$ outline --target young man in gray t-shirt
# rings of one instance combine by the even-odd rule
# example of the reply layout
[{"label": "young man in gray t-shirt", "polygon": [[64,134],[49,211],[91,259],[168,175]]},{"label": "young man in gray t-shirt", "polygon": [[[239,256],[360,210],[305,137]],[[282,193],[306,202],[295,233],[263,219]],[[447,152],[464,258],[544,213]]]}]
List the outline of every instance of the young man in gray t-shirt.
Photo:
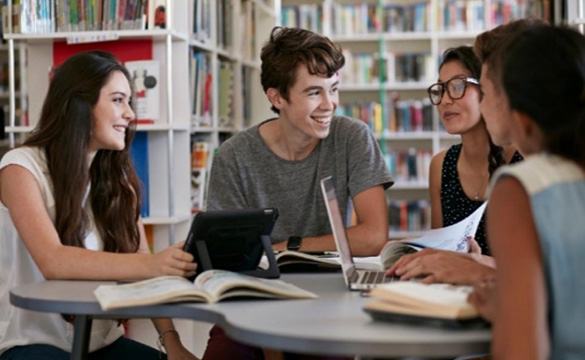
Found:
[{"label": "young man in gray t-shirt", "polygon": [[343,215],[349,225],[352,204],[357,216],[357,224],[348,228],[348,236],[354,256],[377,256],[388,237],[387,205],[383,191],[393,183],[376,141],[366,125],[362,121],[334,116],[338,103],[339,71],[345,62],[340,47],[326,38],[302,29],[274,28],[269,42],[262,49],[262,86],[278,117],[261,123],[226,141],[215,156],[211,172],[207,206],[209,210],[275,207],[281,213],[272,234],[274,250],[285,250],[289,237],[301,238],[299,251],[331,251],[335,248],[320,188],[320,178],[333,175]]},{"label": "young man in gray t-shirt", "polygon": [[[388,239],[388,215],[384,190],[393,184],[377,143],[366,125],[358,120],[334,116],[338,103],[339,71],[345,63],[341,48],[322,36],[303,29],[278,27],[273,29],[269,40],[262,50],[262,84],[273,110],[278,116],[237,135],[225,142],[214,157],[210,178],[207,208],[211,210],[225,210],[276,207],[280,214],[272,234],[273,249],[278,250],[292,249],[308,252],[336,250],[320,189],[320,180],[329,175],[333,176],[343,215],[349,226],[352,202],[357,218],[357,224],[348,228],[348,236],[353,254],[359,256],[377,256]],[[203,359],[264,359],[262,350],[230,340],[221,329],[213,327]]]}]

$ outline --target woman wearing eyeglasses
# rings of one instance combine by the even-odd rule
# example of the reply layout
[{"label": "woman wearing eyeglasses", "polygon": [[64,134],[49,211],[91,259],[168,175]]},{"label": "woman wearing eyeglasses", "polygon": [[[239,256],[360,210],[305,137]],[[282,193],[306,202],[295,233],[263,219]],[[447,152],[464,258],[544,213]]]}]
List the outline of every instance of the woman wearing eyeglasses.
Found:
[{"label": "woman wearing eyeglasses", "polygon": [[[449,134],[457,134],[461,136],[461,143],[453,146],[435,155],[430,163],[431,228],[439,228],[448,226],[463,220],[483,204],[490,176],[500,165],[521,161],[522,157],[514,148],[508,147],[504,148],[494,145],[488,132],[479,107],[482,95],[478,80],[481,72],[481,63],[469,45],[445,50],[439,69],[439,77],[438,82],[430,86],[427,91],[432,104],[436,106],[445,129]],[[388,274],[400,276],[404,280],[422,276],[425,282],[444,282],[470,284],[481,274],[474,274],[483,268],[468,263],[478,261],[494,267],[486,239],[484,222],[482,218],[475,236],[475,241],[471,240],[472,254],[460,254],[428,249],[411,255],[403,256],[389,269]]]},{"label": "woman wearing eyeglasses", "polygon": [[[481,72],[481,63],[468,45],[445,50],[439,70],[439,81],[428,88],[429,99],[437,108],[442,123],[446,131],[451,134],[461,135],[461,143],[453,146],[435,155],[431,161],[430,170],[431,222],[432,229],[451,225],[464,219],[474,211],[484,202],[489,179],[494,170],[507,162],[516,162],[522,160],[520,154],[511,148],[504,149],[493,144],[481,115],[479,106],[482,95],[478,80]],[[486,240],[484,222],[482,219],[475,237],[483,254],[490,255]]]}]

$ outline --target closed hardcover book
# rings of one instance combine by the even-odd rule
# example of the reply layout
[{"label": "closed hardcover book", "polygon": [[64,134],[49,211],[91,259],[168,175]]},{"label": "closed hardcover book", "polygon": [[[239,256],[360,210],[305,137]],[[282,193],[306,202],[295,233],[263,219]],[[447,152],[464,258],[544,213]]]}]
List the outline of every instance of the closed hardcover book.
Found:
[{"label": "closed hardcover book", "polygon": [[130,155],[136,172],[142,184],[141,192],[142,196],[141,214],[142,218],[150,216],[149,207],[149,177],[148,154],[148,134],[145,132],[136,132],[135,136],[130,149]]},{"label": "closed hardcover book", "polygon": [[141,61],[127,61],[125,65],[129,72],[131,77],[133,93],[133,104],[137,122],[145,124],[153,123],[159,120],[160,116],[160,63],[156,60],[145,60]]}]

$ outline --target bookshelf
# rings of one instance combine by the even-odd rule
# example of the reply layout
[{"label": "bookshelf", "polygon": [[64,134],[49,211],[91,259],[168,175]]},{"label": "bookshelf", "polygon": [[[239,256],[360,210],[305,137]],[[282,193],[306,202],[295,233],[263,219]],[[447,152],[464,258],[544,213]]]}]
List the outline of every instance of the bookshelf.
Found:
[{"label": "bookshelf", "polygon": [[[191,8],[190,12],[197,15],[192,17],[190,25],[191,33],[189,40],[190,52],[191,125],[191,140],[194,160],[192,182],[203,188],[192,193],[192,212],[205,210],[205,189],[207,185],[206,178],[213,159],[213,154],[223,141],[234,134],[266,119],[274,117],[260,83],[260,51],[272,28],[277,22],[277,0],[196,0],[190,3]],[[197,149],[203,149],[207,153],[202,155]],[[201,163],[201,156],[207,159]],[[196,22],[199,17],[202,21]]]},{"label": "bookshelf", "polygon": [[[22,44],[16,46],[13,52],[9,52],[9,45],[3,41],[0,45],[0,105],[2,128],[0,132],[0,157],[10,148],[12,133],[6,132],[10,114],[10,85],[9,66],[12,61],[14,68],[14,110],[18,123],[28,123],[26,87],[26,73],[24,69],[24,64],[26,64],[26,47]],[[10,57],[12,53],[13,58]]]},{"label": "bookshelf", "polygon": [[428,170],[432,155],[460,141],[459,137],[448,134],[443,130],[436,110],[427,99],[426,88],[435,82],[442,52],[448,48],[461,45],[472,45],[475,37],[483,31],[527,15],[546,13],[542,9],[536,10],[540,1],[500,0],[376,0],[366,1],[344,0],[283,0],[280,23],[287,26],[298,26],[322,33],[341,45],[346,57],[346,64],[341,74],[339,113],[363,120],[368,123],[378,140],[396,184],[388,191],[390,238],[400,238],[418,235],[430,226],[430,212],[428,188]]}]

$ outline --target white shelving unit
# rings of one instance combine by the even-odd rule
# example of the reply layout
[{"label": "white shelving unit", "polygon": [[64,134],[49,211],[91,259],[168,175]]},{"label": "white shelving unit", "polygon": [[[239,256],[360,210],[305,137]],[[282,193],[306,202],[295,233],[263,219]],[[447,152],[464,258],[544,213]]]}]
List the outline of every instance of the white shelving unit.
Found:
[{"label": "white shelving unit", "polygon": [[[211,84],[211,108],[208,114],[193,114],[191,118],[191,135],[194,141],[201,141],[209,143],[207,166],[208,171],[211,165],[214,152],[226,138],[259,122],[275,116],[270,110],[270,105],[260,84],[260,51],[277,19],[278,0],[209,0],[202,16],[209,19],[206,27],[198,32],[191,32],[189,42],[191,54],[198,53],[207,58],[210,64]],[[220,63],[224,63],[231,68],[231,83],[229,87],[220,88]],[[227,96],[232,108],[227,115],[221,116],[220,101],[221,96]],[[200,1],[191,2],[192,8],[201,5]],[[195,30],[194,19],[191,19],[190,29]],[[223,24],[224,28],[221,35],[219,30]],[[196,210],[205,210],[204,205]]]},{"label": "white shelving unit", "polygon": [[[233,112],[228,120],[229,125],[222,125],[219,114],[218,101],[212,101],[212,105],[209,126],[195,126],[191,128],[192,133],[209,135],[214,149],[220,144],[220,133],[235,133],[271,116],[269,103],[266,99],[260,85],[260,49],[270,30],[276,23],[276,6],[274,0],[239,0],[235,1],[223,0],[211,0],[208,14],[210,21],[210,33],[202,39],[201,34],[191,33],[189,43],[193,52],[199,52],[209,56],[211,63],[211,76],[214,80],[211,87],[212,99],[218,99],[220,95],[218,70],[220,61],[229,63],[233,68],[233,76],[231,93],[233,104]],[[221,1],[224,6],[231,6],[231,18],[222,20],[223,22],[230,21],[230,33],[231,43],[224,45],[218,43],[218,23],[219,19],[218,5]],[[241,72],[248,70],[251,74],[248,86],[252,86],[250,93],[246,95]],[[244,112],[244,95],[249,97],[247,104],[250,108],[248,118]],[[193,118],[193,123],[198,119]]]},{"label": "white shelving unit", "polygon": [[[8,43],[2,43],[0,46],[0,62],[2,77],[2,83],[0,91],[0,111],[2,111],[4,116],[4,128],[7,138],[0,140],[0,156],[14,144],[14,137],[11,132],[9,124],[10,112],[10,102],[11,96],[9,80],[10,52]],[[27,115],[27,106],[26,73],[24,69],[26,62],[26,46],[21,44],[16,46],[12,54],[15,67],[14,92],[15,115],[19,121],[26,121]]]}]

